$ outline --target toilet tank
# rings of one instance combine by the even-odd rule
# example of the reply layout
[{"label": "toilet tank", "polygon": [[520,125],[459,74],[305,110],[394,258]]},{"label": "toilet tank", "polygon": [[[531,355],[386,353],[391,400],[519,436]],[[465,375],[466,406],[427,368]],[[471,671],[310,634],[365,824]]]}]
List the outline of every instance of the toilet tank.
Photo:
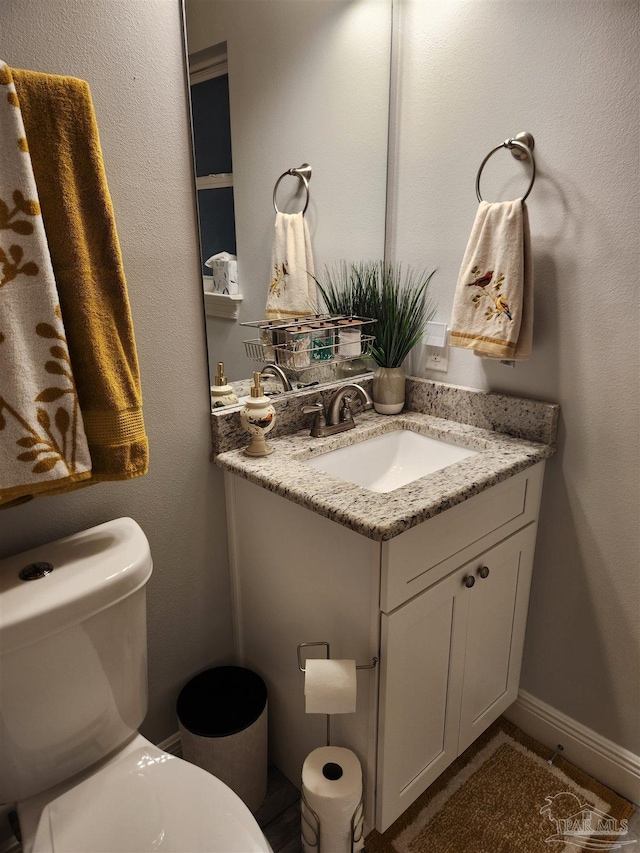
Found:
[{"label": "toilet tank", "polygon": [[[120,518],[0,562],[0,804],[23,800],[73,776],[113,752],[136,732],[146,714],[147,700],[145,585],[153,568],[148,542],[141,528],[131,518]],[[21,569],[34,563],[47,563],[54,567],[48,574],[29,581],[20,578]]]}]

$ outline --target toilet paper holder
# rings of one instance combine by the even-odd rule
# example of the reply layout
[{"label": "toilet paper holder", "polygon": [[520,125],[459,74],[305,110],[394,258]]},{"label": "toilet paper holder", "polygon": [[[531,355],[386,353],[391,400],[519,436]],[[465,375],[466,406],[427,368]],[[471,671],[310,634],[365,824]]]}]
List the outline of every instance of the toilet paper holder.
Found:
[{"label": "toilet paper holder", "polygon": [[[321,824],[319,816],[310,806],[306,798],[303,790],[301,790],[301,799],[304,806],[301,810],[301,832],[303,844],[313,849],[318,853],[322,853],[321,841],[322,837]],[[351,853],[356,853],[356,847],[362,840],[364,829],[364,793],[351,818],[350,824],[351,836]],[[313,835],[313,840],[310,841],[306,836],[305,831],[305,825]],[[309,815],[315,822],[315,826],[309,821]],[[306,808],[308,815],[304,812]]]},{"label": "toilet paper holder", "polygon": [[[304,807],[301,811],[302,823],[302,839],[307,847],[314,849],[315,853],[322,853],[321,838],[321,822],[319,816],[308,803],[302,789],[301,798]],[[364,831],[364,793],[351,819],[351,853],[355,853],[357,845],[361,842]],[[326,648],[326,659],[331,659],[330,644],[324,641],[297,644],[297,659],[300,672],[306,673],[302,658],[302,650],[311,647],[322,646]],[[379,658],[374,656],[371,664],[356,665],[356,670],[371,670],[376,668]],[[327,713],[327,727],[326,732],[327,746],[330,746],[330,715]],[[313,836],[313,841],[308,840],[303,829],[305,825]],[[313,818],[315,825],[310,822],[309,815]]]},{"label": "toilet paper holder", "polygon": [[[297,651],[298,667],[300,672],[304,673],[307,671],[303,665],[302,656],[302,649],[311,647],[320,646],[326,647],[326,658],[331,660],[330,649],[330,644],[324,641],[318,642],[302,643],[297,646]],[[356,665],[356,670],[370,670],[376,668],[379,658],[374,656],[371,664],[360,665]],[[327,713],[326,734],[327,746],[330,746],[330,715]]]},{"label": "toilet paper holder", "polygon": [[[303,665],[301,650],[305,648],[317,646],[326,646],[326,658],[331,660],[330,649],[330,644],[327,642],[312,642],[310,643],[302,643],[297,646],[298,667],[300,671],[304,673],[306,671]],[[356,665],[356,670],[361,670],[374,669],[377,665],[379,658],[374,656],[371,664]]]}]

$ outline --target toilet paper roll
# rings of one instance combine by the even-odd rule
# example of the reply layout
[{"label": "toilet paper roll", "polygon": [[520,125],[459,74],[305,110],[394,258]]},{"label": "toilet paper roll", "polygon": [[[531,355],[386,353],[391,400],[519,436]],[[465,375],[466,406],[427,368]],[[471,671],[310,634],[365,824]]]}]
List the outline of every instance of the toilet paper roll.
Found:
[{"label": "toilet paper roll", "polygon": [[306,713],[321,713],[325,714],[352,713],[356,712],[356,665],[354,660],[307,659],[305,665],[305,683],[304,688]]},{"label": "toilet paper roll", "polygon": [[[302,771],[302,790],[307,804],[318,816],[321,829],[321,843],[323,853],[351,853],[351,820],[362,797],[362,770],[358,758],[351,750],[340,747],[322,747],[309,754],[305,760]],[[302,809],[306,809],[303,800]]]}]

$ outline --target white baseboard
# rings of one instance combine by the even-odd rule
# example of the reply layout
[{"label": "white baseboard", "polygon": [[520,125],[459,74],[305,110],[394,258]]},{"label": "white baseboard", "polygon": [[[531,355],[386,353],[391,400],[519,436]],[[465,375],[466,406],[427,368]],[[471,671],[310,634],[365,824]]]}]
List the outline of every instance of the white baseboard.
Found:
[{"label": "white baseboard", "polygon": [[640,757],[600,735],[525,691],[521,690],[518,698],[503,715],[528,735],[554,750],[560,743],[564,748],[562,756],[575,765],[635,804],[640,804]]}]

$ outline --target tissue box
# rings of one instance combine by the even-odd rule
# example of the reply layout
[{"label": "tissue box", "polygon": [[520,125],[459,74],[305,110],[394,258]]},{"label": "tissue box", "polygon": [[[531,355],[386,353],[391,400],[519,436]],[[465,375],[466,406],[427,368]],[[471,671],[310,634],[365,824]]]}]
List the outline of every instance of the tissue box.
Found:
[{"label": "tissue box", "polygon": [[237,257],[226,252],[221,252],[211,257],[205,262],[205,266],[210,269],[213,279],[213,292],[218,293],[232,295],[238,295],[239,291],[238,285],[237,266]]}]

